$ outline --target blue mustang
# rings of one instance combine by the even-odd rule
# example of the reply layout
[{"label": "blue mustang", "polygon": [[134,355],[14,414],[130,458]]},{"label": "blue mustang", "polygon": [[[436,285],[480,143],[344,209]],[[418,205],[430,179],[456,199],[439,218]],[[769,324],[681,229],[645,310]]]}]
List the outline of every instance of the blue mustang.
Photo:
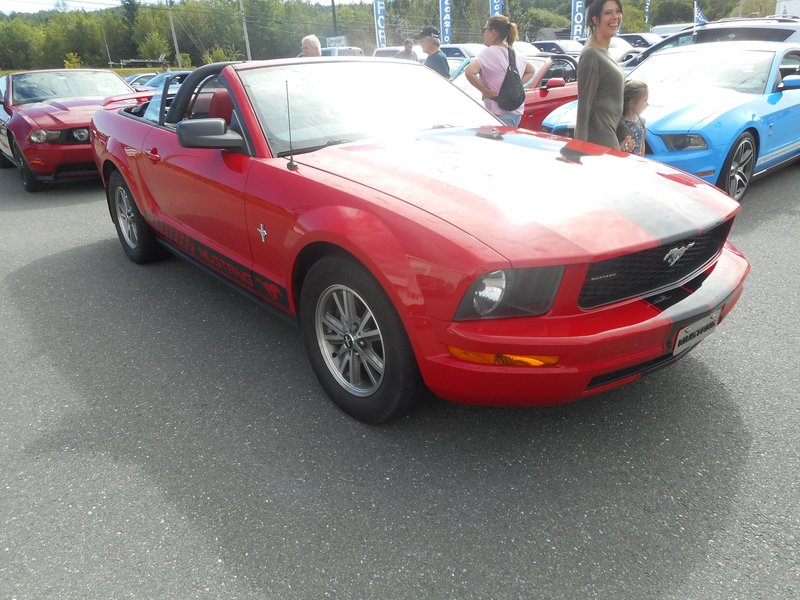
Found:
[{"label": "blue mustang", "polygon": [[[719,187],[735,199],[740,201],[752,179],[800,157],[800,43],[748,42],[701,43],[665,50],[652,56],[628,75],[628,79],[643,80],[649,87],[649,105],[642,115],[646,123],[646,156],[683,170]],[[543,122],[542,131],[573,137],[578,102],[572,102],[552,111]]]}]

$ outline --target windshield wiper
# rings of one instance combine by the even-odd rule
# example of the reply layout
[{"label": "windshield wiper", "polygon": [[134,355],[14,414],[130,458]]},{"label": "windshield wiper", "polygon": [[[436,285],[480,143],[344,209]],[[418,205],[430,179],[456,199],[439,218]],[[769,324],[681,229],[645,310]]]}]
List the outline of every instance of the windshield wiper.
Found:
[{"label": "windshield wiper", "polygon": [[337,139],[333,138],[328,140],[323,144],[299,148],[296,148],[278,153],[277,157],[283,157],[290,156],[293,154],[297,154],[308,153],[328,147],[348,143],[354,141],[349,139]]}]

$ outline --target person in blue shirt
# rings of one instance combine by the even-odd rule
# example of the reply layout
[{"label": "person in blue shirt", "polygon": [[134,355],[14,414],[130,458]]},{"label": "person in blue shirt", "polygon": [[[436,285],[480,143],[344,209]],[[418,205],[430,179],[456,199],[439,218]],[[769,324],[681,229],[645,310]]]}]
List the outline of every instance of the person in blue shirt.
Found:
[{"label": "person in blue shirt", "polygon": [[424,64],[444,77],[449,79],[450,75],[450,71],[446,56],[440,49],[440,33],[436,28],[429,26],[423,28],[419,36],[421,48],[428,54]]}]

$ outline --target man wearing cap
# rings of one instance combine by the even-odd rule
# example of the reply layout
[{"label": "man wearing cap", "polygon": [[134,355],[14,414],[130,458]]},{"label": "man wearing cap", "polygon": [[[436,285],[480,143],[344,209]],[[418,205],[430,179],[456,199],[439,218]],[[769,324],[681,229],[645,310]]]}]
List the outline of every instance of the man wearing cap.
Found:
[{"label": "man wearing cap", "polygon": [[413,49],[413,39],[407,38],[404,43],[404,49],[396,54],[393,58],[412,60],[416,62],[418,61],[418,57],[416,53]]},{"label": "man wearing cap", "polygon": [[421,48],[428,54],[424,64],[444,77],[449,79],[450,73],[449,66],[446,56],[440,49],[440,33],[436,28],[428,26],[423,29],[419,35]]}]

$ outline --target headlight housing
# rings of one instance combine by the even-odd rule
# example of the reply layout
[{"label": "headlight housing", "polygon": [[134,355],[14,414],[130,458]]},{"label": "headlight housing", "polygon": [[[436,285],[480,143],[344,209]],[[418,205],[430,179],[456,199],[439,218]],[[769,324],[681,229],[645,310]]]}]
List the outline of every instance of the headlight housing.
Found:
[{"label": "headlight housing", "polygon": [[500,270],[490,272],[478,277],[470,286],[461,301],[454,319],[460,321],[466,320],[487,319],[534,316],[544,314],[549,310],[557,292],[563,273],[563,266]]},{"label": "headlight housing", "polygon": [[709,146],[701,134],[665,134],[661,136],[669,151],[696,150],[706,150]]},{"label": "headlight housing", "polygon": [[79,143],[85,143],[89,141],[90,136],[88,128],[85,127],[81,128],[72,129],[69,133],[68,139],[75,141]]},{"label": "headlight housing", "polygon": [[39,144],[46,143],[54,143],[58,141],[60,134],[60,130],[33,130],[28,137],[30,142]]},{"label": "headlight housing", "polygon": [[38,144],[50,143],[81,144],[89,142],[90,138],[89,127],[80,127],[66,130],[33,130],[30,134],[28,138],[30,142]]}]

